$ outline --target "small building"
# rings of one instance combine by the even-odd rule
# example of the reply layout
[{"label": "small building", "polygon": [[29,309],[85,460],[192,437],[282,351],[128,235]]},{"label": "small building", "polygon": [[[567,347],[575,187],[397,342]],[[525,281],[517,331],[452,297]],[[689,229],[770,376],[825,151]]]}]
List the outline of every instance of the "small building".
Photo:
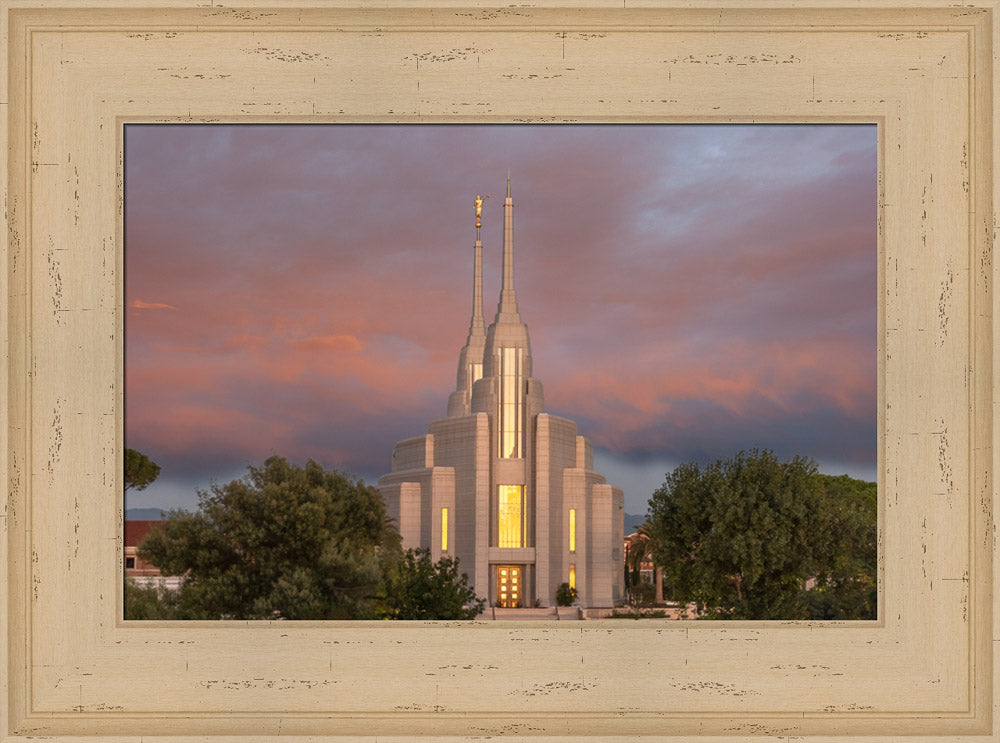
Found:
[{"label": "small building", "polygon": [[429,547],[433,561],[445,555],[458,557],[478,595],[497,607],[556,606],[556,589],[564,582],[574,587],[581,607],[611,607],[624,597],[623,545],[624,495],[594,469],[592,444],[578,433],[575,422],[544,412],[542,383],[532,376],[532,355],[527,326],[519,315],[514,287],[513,210],[509,177],[504,205],[502,283],[496,317],[487,330],[482,309],[481,200],[477,196],[472,318],[466,345],[460,350],[456,386],[448,401],[446,417],[431,423],[427,434],[399,442],[392,453],[392,472],[379,479],[378,487],[407,547]]},{"label": "small building", "polygon": [[178,588],[182,579],[177,576],[163,576],[160,570],[154,566],[142,560],[137,553],[138,544],[152,531],[163,526],[165,522],[156,520],[125,520],[124,525],[124,577],[133,579],[137,585],[144,586],[159,584],[172,589]]}]

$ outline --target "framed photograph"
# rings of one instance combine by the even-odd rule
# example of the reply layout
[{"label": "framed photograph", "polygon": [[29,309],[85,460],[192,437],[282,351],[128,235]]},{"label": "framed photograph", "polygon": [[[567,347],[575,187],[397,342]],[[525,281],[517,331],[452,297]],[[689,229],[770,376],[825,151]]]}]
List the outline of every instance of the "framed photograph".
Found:
[{"label": "framed photograph", "polygon": [[[6,316],[0,395],[7,444],[0,457],[7,494],[2,512],[0,640],[5,682],[0,724],[5,739],[126,740],[161,734],[180,740],[313,736],[316,740],[511,736],[544,740],[648,736],[658,740],[780,738],[996,740],[997,610],[995,536],[995,208],[997,3],[842,6],[780,2],[749,10],[716,2],[609,6],[498,7],[470,0],[445,8],[294,5],[247,1],[238,8],[175,2],[114,7],[85,0],[57,8],[29,0],[0,0],[6,76],[0,82],[6,238],[0,292]],[[879,618],[851,622],[737,621],[652,623],[271,621],[141,622],[122,620],[124,389],[124,130],[129,124],[304,123],[374,124],[565,123],[855,123],[877,128]]]}]

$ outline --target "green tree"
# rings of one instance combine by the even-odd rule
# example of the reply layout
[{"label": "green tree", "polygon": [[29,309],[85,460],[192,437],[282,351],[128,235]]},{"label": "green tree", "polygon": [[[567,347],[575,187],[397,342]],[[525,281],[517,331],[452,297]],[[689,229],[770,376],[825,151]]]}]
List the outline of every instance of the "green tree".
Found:
[{"label": "green tree", "polygon": [[877,483],[854,479],[846,475],[836,476],[817,474],[820,504],[817,510],[821,521],[817,557],[818,568],[814,587],[803,594],[802,599],[811,619],[877,618]]},{"label": "green tree", "polygon": [[625,570],[625,586],[628,603],[635,608],[644,608],[654,606],[657,602],[657,576],[660,568],[654,567],[652,578],[652,582],[643,579],[641,572],[643,562],[651,558],[654,551],[655,541],[651,534],[648,522],[637,527],[636,532],[628,537],[628,544],[626,549]]},{"label": "green tree", "polygon": [[[701,468],[695,463],[682,464],[666,477],[664,484],[652,495],[647,523],[654,546],[654,562],[663,569],[665,593],[675,600],[695,603],[706,618],[781,619],[812,618],[825,611],[843,619],[866,615],[857,594],[874,597],[874,487],[847,487],[817,474],[815,462],[802,456],[781,463],[771,451],[752,450]],[[818,593],[804,590],[809,581],[816,583]]]},{"label": "green tree", "polygon": [[124,593],[125,620],[161,620],[178,619],[178,593],[160,585],[140,586],[131,578],[125,578]]},{"label": "green tree", "polygon": [[557,605],[567,607],[572,605],[576,600],[578,595],[575,587],[571,587],[568,582],[563,582],[557,587],[556,596]]},{"label": "green tree", "polygon": [[466,573],[458,574],[459,559],[445,556],[432,564],[429,549],[408,549],[400,562],[387,571],[385,592],[380,613],[384,618],[406,620],[439,620],[474,619],[483,611],[485,601],[477,597],[470,585]]},{"label": "green tree", "polygon": [[142,490],[158,478],[161,467],[143,454],[133,449],[126,448],[124,454],[124,487],[126,491],[131,489]]},{"label": "green tree", "polygon": [[168,575],[185,575],[178,597],[178,616],[187,619],[256,619],[280,617],[287,619],[346,619],[375,617],[376,601],[387,568],[399,562],[400,541],[376,489],[336,471],[327,471],[310,459],[303,468],[291,464],[279,456],[272,456],[260,467],[250,466],[248,476],[200,493],[198,512],[171,511],[163,528],[151,532],[138,547],[138,555]]}]

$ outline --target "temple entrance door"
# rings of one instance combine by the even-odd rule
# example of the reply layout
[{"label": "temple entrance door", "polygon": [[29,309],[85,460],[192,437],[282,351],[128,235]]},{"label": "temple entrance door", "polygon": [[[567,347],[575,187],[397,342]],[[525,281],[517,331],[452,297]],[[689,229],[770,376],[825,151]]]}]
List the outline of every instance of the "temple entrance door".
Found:
[{"label": "temple entrance door", "polygon": [[497,595],[496,606],[503,608],[514,608],[522,606],[522,567],[515,565],[498,565],[497,570]]}]

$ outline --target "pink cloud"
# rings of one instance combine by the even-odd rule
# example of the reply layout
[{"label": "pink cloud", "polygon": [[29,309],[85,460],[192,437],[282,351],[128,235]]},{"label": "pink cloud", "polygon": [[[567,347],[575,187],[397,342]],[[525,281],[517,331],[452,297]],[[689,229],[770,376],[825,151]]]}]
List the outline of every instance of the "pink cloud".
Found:
[{"label": "pink cloud", "polygon": [[423,433],[429,420],[443,414],[471,311],[472,197],[489,193],[484,212],[484,314],[492,320],[499,288],[503,175],[511,166],[515,222],[516,283],[522,316],[530,327],[536,376],[544,383],[547,408],[581,421],[581,432],[626,454],[652,428],[670,424],[676,441],[720,441],[702,429],[746,421],[747,431],[782,429],[820,409],[848,421],[875,420],[875,152],[873,131],[840,127],[366,127],[265,127],[140,127],[127,137],[126,297],[170,297],[173,305],[130,298],[129,307],[172,312],[129,312],[126,331],[127,436],[138,444],[195,450],[207,460],[223,440],[228,451],[331,454],[350,462],[387,462],[396,437]]},{"label": "pink cloud", "polygon": [[131,307],[138,309],[169,309],[173,310],[177,308],[169,304],[157,302],[147,302],[137,299],[130,304]]}]

